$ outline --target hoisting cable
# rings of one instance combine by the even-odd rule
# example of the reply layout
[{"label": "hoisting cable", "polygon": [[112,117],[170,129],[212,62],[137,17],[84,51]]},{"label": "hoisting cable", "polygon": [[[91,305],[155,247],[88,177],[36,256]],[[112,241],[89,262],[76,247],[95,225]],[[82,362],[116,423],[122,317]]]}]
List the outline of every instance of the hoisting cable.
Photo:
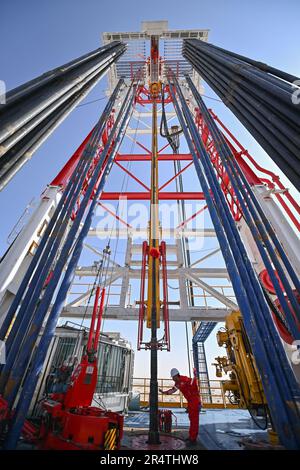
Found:
[{"label": "hoisting cable", "polygon": [[169,132],[165,109],[164,94],[164,86],[162,83],[161,93],[161,97],[162,113],[160,125],[160,136],[167,139],[174,153],[176,153],[178,149],[178,145],[177,147],[176,142],[173,137],[179,135],[182,133],[182,129],[179,130],[170,134]]},{"label": "hoisting cable", "polygon": [[[105,322],[108,305],[112,283],[113,282],[109,282],[108,287],[108,291],[106,296],[105,303],[102,320],[101,329],[103,332]],[[116,266],[116,258],[119,241],[119,230],[118,232],[117,243],[115,244],[114,251],[113,261],[111,275],[111,279],[113,278],[113,274]],[[128,173],[125,173],[123,177],[121,188],[120,195],[127,191],[129,179]],[[135,132],[133,141],[132,141],[130,153],[133,153],[135,142],[137,136],[137,132],[140,120],[140,112],[137,120]],[[107,247],[110,247],[112,236],[117,219],[115,218],[112,226],[110,232],[108,239]],[[103,281],[102,285],[105,286],[107,285],[108,268],[109,265],[107,263],[107,268],[105,274],[103,274]],[[118,215],[119,209],[120,197],[116,206],[116,215]],[[132,162],[128,160],[127,164],[126,169],[130,170]],[[99,351],[99,355],[98,360],[101,364],[101,359],[100,350]],[[121,213],[120,217],[123,215]],[[100,400],[100,396],[98,395],[98,396]],[[103,402],[101,403],[105,406]]]}]

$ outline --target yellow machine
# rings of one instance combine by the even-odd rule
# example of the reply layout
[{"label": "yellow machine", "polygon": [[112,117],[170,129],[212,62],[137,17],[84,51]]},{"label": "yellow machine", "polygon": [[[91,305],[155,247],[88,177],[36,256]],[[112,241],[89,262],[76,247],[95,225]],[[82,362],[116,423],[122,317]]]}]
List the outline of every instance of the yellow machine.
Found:
[{"label": "yellow machine", "polygon": [[268,411],[267,404],[258,370],[254,359],[249,341],[246,333],[241,315],[239,311],[235,311],[226,317],[225,329],[219,330],[217,334],[217,340],[220,347],[224,346],[226,349],[227,356],[214,358],[217,362],[213,364],[216,368],[216,373],[217,377],[222,377],[223,373],[229,374],[229,380],[222,381],[222,388],[224,393],[232,404],[236,404],[241,408],[248,409],[253,419],[257,416],[264,416],[267,428],[268,416]]}]

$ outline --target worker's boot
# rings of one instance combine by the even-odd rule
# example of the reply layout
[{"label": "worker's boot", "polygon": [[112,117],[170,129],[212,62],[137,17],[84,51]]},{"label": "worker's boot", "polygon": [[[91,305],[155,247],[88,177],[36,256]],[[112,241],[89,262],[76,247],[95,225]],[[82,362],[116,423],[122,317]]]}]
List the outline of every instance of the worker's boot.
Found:
[{"label": "worker's boot", "polygon": [[197,444],[197,440],[192,440],[189,438],[185,439],[186,448],[187,447],[192,447],[197,446],[198,442]]}]

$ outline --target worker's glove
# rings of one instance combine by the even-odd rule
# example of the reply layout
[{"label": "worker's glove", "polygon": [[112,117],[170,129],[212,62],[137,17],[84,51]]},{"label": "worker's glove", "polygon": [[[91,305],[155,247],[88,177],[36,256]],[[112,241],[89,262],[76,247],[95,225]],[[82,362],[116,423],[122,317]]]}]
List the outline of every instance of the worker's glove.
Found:
[{"label": "worker's glove", "polygon": [[163,394],[164,394],[164,391],[161,389],[159,389],[159,392]]},{"label": "worker's glove", "polygon": [[197,379],[198,373],[197,375],[197,370],[195,367],[193,370],[194,377],[196,377]]}]

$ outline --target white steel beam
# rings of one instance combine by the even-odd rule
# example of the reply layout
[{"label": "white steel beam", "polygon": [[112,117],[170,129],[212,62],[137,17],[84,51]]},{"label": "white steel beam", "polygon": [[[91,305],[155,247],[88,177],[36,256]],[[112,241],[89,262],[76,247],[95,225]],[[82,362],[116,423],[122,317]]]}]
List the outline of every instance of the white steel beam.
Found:
[{"label": "white steel beam", "polygon": [[[144,239],[148,237],[148,228],[134,229],[129,228],[114,230],[105,230],[101,228],[90,228],[87,236],[96,236],[104,239],[112,233],[113,236],[117,236],[120,238],[127,239],[128,237],[135,238],[142,238]],[[161,233],[163,238],[168,240],[170,238],[178,238],[182,236],[195,238],[198,237],[200,238],[205,237],[216,237],[216,234],[214,228],[195,229],[181,228],[162,228]]]},{"label": "white steel beam", "polygon": [[[210,321],[223,322],[230,311],[229,309],[221,308],[212,308],[190,307],[182,309],[169,309],[169,315],[170,321]],[[130,307],[125,308],[118,306],[110,306],[105,309],[104,317],[105,319],[126,320],[138,320],[138,314],[139,310],[138,308]],[[92,307],[87,308],[83,306],[77,307],[66,306],[63,310],[61,317],[64,318],[82,318],[85,314],[85,318],[90,318],[92,314]]]},{"label": "white steel beam", "polygon": [[237,304],[232,301],[227,297],[213,287],[202,280],[194,276],[190,273],[186,273],[186,276],[190,281],[191,279],[192,283],[201,288],[215,298],[232,310],[237,310],[238,308]]},{"label": "white steel beam", "polygon": [[0,264],[0,301],[3,297],[8,289],[10,293],[15,294],[28,267],[36,248],[53,213],[61,197],[61,189],[58,187],[48,187],[42,196],[38,206],[34,211],[27,223],[15,240],[12,247],[8,251]]},{"label": "white steel beam", "polygon": [[[169,279],[177,279],[181,275],[187,276],[189,274],[196,277],[217,279],[220,278],[229,278],[226,268],[185,268],[180,268],[167,270],[167,274]],[[116,279],[125,275],[128,270],[130,278],[135,279],[139,279],[141,275],[141,269],[133,269],[129,267],[122,267],[116,269],[112,268],[108,268],[106,271],[108,275],[116,277]],[[78,266],[75,271],[75,275],[80,277],[91,276],[96,276],[98,269],[96,266]]]}]

